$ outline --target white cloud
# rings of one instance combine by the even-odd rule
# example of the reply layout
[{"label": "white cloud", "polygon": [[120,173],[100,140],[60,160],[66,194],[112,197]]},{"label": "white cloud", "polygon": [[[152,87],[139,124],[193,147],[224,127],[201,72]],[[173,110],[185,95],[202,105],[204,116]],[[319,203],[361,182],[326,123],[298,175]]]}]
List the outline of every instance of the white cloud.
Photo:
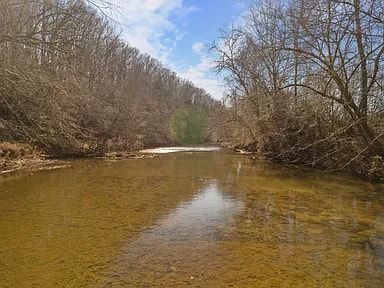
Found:
[{"label": "white cloud", "polygon": [[206,48],[204,43],[202,42],[196,42],[192,45],[192,49],[196,54],[201,55],[203,54]]},{"label": "white cloud", "polygon": [[188,13],[193,10],[193,7],[187,7],[183,5],[183,0],[110,0],[115,9],[111,9],[111,18],[115,20],[122,29],[121,37],[133,46],[137,47],[141,52],[146,53],[164,62],[168,62],[168,58],[178,41],[182,39],[183,34],[170,19],[173,16],[177,18],[183,17]]},{"label": "white cloud", "polygon": [[208,51],[208,49],[204,43],[200,42],[195,42],[192,46],[193,52],[199,56],[200,60],[198,64],[194,66],[191,66],[184,70],[177,72],[181,77],[187,79],[191,81],[198,87],[205,89],[213,97],[218,100],[223,98],[224,89],[220,79],[212,73],[212,69],[214,66],[214,58]]},{"label": "white cloud", "polygon": [[195,42],[192,46],[192,51],[201,58],[197,65],[191,66],[185,69],[180,69],[178,65],[171,60],[172,53],[178,42],[181,41],[185,33],[180,27],[180,22],[190,13],[199,10],[197,7],[184,5],[183,0],[108,0],[113,6],[109,13],[113,19],[117,22],[117,26],[121,28],[121,37],[133,46],[138,48],[141,52],[146,53],[159,60],[177,72],[180,77],[187,79],[193,82],[196,86],[204,89],[216,99],[221,99],[223,92],[219,79],[211,72],[213,57],[208,53],[207,48],[203,42]]}]

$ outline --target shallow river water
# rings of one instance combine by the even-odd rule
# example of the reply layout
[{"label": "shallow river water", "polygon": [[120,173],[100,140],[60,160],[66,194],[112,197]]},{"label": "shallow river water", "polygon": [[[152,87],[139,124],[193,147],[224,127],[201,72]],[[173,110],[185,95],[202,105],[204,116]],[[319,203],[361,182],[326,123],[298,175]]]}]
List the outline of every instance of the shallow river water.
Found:
[{"label": "shallow river water", "polygon": [[163,155],[153,159],[111,161],[97,160],[73,161],[71,168],[22,174],[0,179],[0,287],[307,287],[384,287],[384,188],[355,179],[254,162],[244,156],[217,151],[205,152],[183,152]]}]

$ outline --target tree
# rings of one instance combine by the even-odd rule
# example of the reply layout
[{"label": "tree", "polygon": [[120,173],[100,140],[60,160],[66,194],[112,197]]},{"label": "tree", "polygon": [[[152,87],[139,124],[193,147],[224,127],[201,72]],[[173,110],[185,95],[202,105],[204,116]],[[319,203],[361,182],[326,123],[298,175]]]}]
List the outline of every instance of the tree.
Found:
[{"label": "tree", "polygon": [[132,47],[121,40],[109,18],[104,15],[102,10],[108,2],[75,0],[58,1],[52,0],[20,1],[12,0],[0,0],[0,141],[15,141],[26,142],[38,146],[52,155],[61,156],[77,156],[101,154],[110,149],[135,149],[144,146],[163,145],[173,142],[169,127],[172,115],[178,108],[195,103],[203,107],[209,107],[214,102],[207,93],[179,77],[156,60]]},{"label": "tree", "polygon": [[[364,175],[373,174],[384,167],[371,169],[373,163],[378,163],[375,159],[384,159],[383,119],[380,107],[383,97],[383,76],[384,24],[380,15],[384,15],[384,7],[377,0],[355,1],[325,0],[320,1],[308,0],[294,0],[285,2],[269,0],[254,5],[246,15],[241,25],[234,27],[228,32],[224,32],[213,48],[219,55],[216,67],[219,72],[224,71],[228,74],[227,81],[230,108],[227,114],[234,115],[231,127],[226,127],[233,136],[232,145],[244,145],[261,152],[271,159],[291,163],[300,163],[327,169],[349,169]],[[241,135],[235,132],[245,128],[249,133]]]}]

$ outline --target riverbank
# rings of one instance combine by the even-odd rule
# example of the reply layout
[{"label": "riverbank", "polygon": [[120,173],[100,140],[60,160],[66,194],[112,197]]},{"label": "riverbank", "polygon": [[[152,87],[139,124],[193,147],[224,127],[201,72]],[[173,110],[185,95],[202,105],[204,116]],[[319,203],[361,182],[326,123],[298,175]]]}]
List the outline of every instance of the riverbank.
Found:
[{"label": "riverbank", "polygon": [[103,155],[83,157],[76,157],[70,158],[66,157],[62,159],[58,157],[53,158],[27,144],[19,143],[0,142],[0,175],[10,174],[17,171],[24,170],[30,171],[51,170],[70,167],[70,159],[79,158],[86,158],[103,159],[109,161],[117,161],[125,159],[150,159],[158,157],[162,154],[181,152],[204,152],[217,151],[221,149],[220,147],[206,146],[208,147],[165,147],[146,149],[135,151],[116,151],[108,152]]},{"label": "riverbank", "polygon": [[[27,144],[20,143],[0,142],[0,175],[6,175],[17,171],[24,170],[31,171],[60,169],[70,167],[69,158],[61,159],[58,157],[53,158],[39,150]],[[104,159],[114,161],[125,159],[139,159],[154,158],[158,156],[157,154],[149,154],[136,151],[122,151],[120,152],[109,152],[96,157],[84,157],[87,158],[93,158]]]},{"label": "riverbank", "polygon": [[118,161],[126,159],[147,159],[159,157],[163,154],[182,152],[208,152],[217,151],[222,149],[232,151],[237,154],[246,156],[252,160],[261,161],[265,161],[285,166],[311,170],[326,173],[336,173],[347,176],[348,175],[359,178],[365,181],[380,183],[384,182],[384,177],[372,177],[373,173],[369,176],[350,172],[352,171],[343,170],[325,171],[316,167],[308,167],[308,165],[287,163],[266,158],[258,152],[254,152],[246,147],[222,147],[210,145],[205,145],[189,147],[185,146],[174,146],[156,147],[140,150],[116,151],[112,151],[101,154],[96,154],[92,156],[88,155],[79,155],[72,157],[54,157],[47,155],[35,148],[27,144],[19,143],[0,142],[0,176],[10,174],[17,171],[28,171],[53,170],[71,167],[71,160],[76,159],[103,159],[107,161]]},{"label": "riverbank", "polygon": [[275,163],[281,165],[311,170],[329,174],[336,173],[347,176],[350,176],[358,178],[364,181],[375,183],[384,183],[384,163],[381,157],[377,156],[372,158],[370,164],[369,162],[369,167],[362,165],[358,167],[354,166],[336,167],[330,167],[324,164],[315,162],[309,163],[297,161],[290,161],[286,159],[271,157],[273,156],[266,156],[265,153],[259,151],[255,151],[255,147],[223,145],[225,148],[233,150],[238,154],[244,155],[248,155],[251,159],[256,160],[269,161],[267,162]]},{"label": "riverbank", "polygon": [[41,170],[50,170],[68,167],[70,166],[67,162],[56,159],[48,159],[45,154],[33,147],[27,144],[18,143],[0,142],[0,175],[6,175],[21,170],[28,170],[32,171]]}]

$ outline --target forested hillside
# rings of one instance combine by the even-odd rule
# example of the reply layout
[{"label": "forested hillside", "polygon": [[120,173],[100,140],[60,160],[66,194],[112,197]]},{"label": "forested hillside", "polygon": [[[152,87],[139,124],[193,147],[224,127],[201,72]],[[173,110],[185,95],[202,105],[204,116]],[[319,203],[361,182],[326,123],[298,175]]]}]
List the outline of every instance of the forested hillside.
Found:
[{"label": "forested hillside", "polygon": [[25,1],[7,0],[0,0],[0,141],[19,142],[29,143],[42,149],[54,156],[96,155],[111,149],[134,149],[144,147],[170,144],[175,141],[170,124],[173,115],[179,108],[196,106],[205,111],[214,102],[206,92],[193,86],[190,82],[183,80],[156,60],[132,47],[120,39],[114,28],[114,23],[89,1],[75,0],[62,1],[48,0]]},{"label": "forested hillside", "polygon": [[214,47],[219,56],[216,66],[218,70],[227,72],[227,81],[229,109],[224,108],[218,113],[216,135],[217,140],[228,146],[245,147],[249,150],[256,151],[274,161],[302,164],[328,170],[347,170],[376,179],[383,179],[384,171],[384,68],[384,6],[382,0],[347,1],[331,0],[304,0],[274,1],[268,0],[251,7],[244,18],[229,31],[224,31]]},{"label": "forested hillside", "polygon": [[383,179],[384,171],[384,4],[378,0],[354,1],[324,0],[261,1],[250,7],[245,16],[228,30],[222,32],[213,49],[218,56],[215,69],[226,74],[227,104],[220,106],[203,90],[180,78],[156,60],[134,48],[120,38],[114,23],[90,0],[42,0],[30,1],[0,0],[0,141],[29,144],[57,157],[99,155],[111,150],[127,150],[178,143],[193,144],[211,140],[229,147],[242,147],[274,161],[306,165],[330,171],[345,170],[375,179]]}]

